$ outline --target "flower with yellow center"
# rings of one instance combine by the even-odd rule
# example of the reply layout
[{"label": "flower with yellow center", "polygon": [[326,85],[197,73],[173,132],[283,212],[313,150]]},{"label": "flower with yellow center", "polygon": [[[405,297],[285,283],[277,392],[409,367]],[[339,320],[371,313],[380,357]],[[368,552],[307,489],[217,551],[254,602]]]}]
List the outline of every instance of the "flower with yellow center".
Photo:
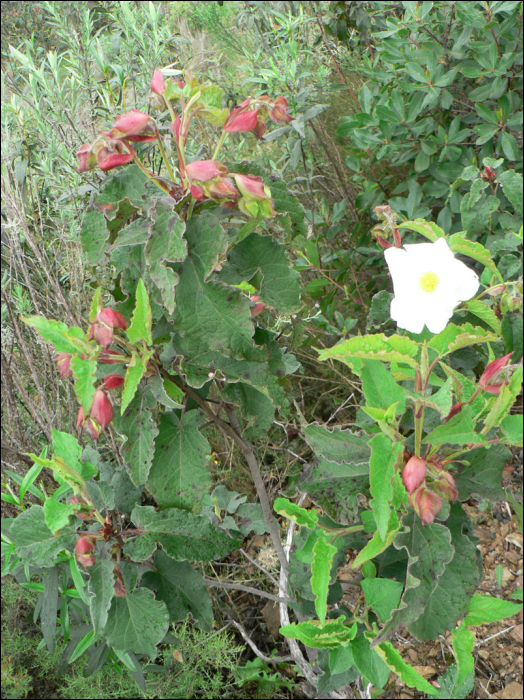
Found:
[{"label": "flower with yellow center", "polygon": [[391,302],[391,318],[397,322],[398,326],[414,333],[421,333],[425,324],[431,333],[439,333],[445,328],[453,313],[454,308],[462,301],[470,299],[478,291],[479,283],[477,274],[463,263],[455,258],[443,237],[432,243],[409,244],[401,248],[388,248],[384,253],[392,278],[395,297]]}]

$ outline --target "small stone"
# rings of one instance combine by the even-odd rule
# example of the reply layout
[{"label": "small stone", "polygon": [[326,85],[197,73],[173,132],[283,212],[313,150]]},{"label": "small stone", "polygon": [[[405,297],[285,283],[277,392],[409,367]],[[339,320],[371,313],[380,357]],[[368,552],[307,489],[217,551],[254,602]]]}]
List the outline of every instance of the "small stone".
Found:
[{"label": "small stone", "polygon": [[419,660],[418,655],[415,650],[416,649],[410,648],[409,648],[407,652],[411,662],[414,664],[418,664]]},{"label": "small stone", "polygon": [[523,685],[515,681],[511,681],[503,690],[496,694],[496,697],[505,700],[520,700],[523,696]]},{"label": "small stone", "polygon": [[414,666],[415,670],[424,678],[428,678],[436,674],[437,673],[436,669],[432,666],[416,665],[418,666]]},{"label": "small stone", "polygon": [[490,657],[490,653],[489,651],[485,649],[482,649],[478,651],[478,655],[484,660],[488,660]]}]

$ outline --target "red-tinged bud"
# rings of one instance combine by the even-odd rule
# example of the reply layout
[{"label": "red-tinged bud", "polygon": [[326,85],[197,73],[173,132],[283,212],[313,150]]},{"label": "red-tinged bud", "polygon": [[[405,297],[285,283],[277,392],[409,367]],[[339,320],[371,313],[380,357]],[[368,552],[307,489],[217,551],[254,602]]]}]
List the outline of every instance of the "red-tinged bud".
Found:
[{"label": "red-tinged bud", "polygon": [[70,365],[72,355],[67,353],[60,353],[55,359],[57,366],[59,372],[62,377],[67,377],[72,376],[72,371]]},{"label": "red-tinged bud", "polygon": [[436,493],[444,499],[456,502],[458,495],[454,480],[451,474],[446,471],[442,471],[440,474],[438,479],[433,482],[432,487]]},{"label": "red-tinged bud", "polygon": [[113,139],[128,138],[142,133],[150,120],[150,116],[139,110],[133,109],[129,112],[124,114],[117,118],[113,125],[112,129],[108,132],[100,132],[104,135]]},{"label": "red-tinged bud", "polygon": [[125,597],[126,591],[123,576],[120,569],[118,565],[115,565],[114,570],[116,578],[115,579],[114,587],[115,597]]},{"label": "red-tinged bud", "polygon": [[150,86],[153,93],[162,96],[164,92],[166,87],[164,77],[161,71],[157,69],[153,74]]},{"label": "red-tinged bud", "polygon": [[271,200],[271,191],[264,183],[261,177],[232,173],[232,175],[235,180],[237,186],[243,196],[248,200],[254,201],[257,200]]},{"label": "red-tinged bud", "polygon": [[104,308],[99,311],[91,325],[89,336],[88,340],[94,340],[106,350],[111,343],[114,329],[127,330],[127,323],[123,316],[118,312],[108,308]]},{"label": "red-tinged bud", "polygon": [[422,486],[412,494],[411,499],[412,504],[415,510],[421,519],[423,523],[428,524],[432,523],[436,516],[442,508],[443,502],[441,498],[425,487]]},{"label": "red-tinged bud", "polygon": [[117,359],[111,359],[110,355],[116,356],[120,356],[120,353],[118,351],[107,349],[101,352],[98,357],[98,361],[103,364],[121,364],[123,360]]},{"label": "red-tinged bud", "polygon": [[134,154],[128,153],[108,153],[106,148],[101,148],[97,155],[97,160],[99,168],[104,172],[106,172],[117,167],[124,165],[130,162],[134,159]]},{"label": "red-tinged bud", "polygon": [[266,124],[264,120],[259,117],[256,125],[252,132],[259,140],[262,140],[264,134],[266,130]]},{"label": "red-tinged bud", "polygon": [[107,390],[111,390],[119,387],[125,382],[124,377],[118,374],[112,374],[105,377],[102,387]]},{"label": "red-tinged bud", "polygon": [[78,413],[77,422],[77,429],[81,426],[88,431],[92,438],[93,439],[98,439],[100,432],[100,426],[90,416],[84,417],[83,409],[81,406]]},{"label": "red-tinged bud", "polygon": [[507,286],[505,285],[499,285],[490,289],[486,289],[485,292],[491,296],[497,296],[502,293],[506,291]]},{"label": "red-tinged bud", "polygon": [[235,187],[232,179],[228,177],[222,177],[218,178],[207,186],[207,191],[210,198],[217,199],[227,198],[232,199],[238,199],[239,193]]},{"label": "red-tinged bud", "polygon": [[97,164],[97,159],[96,155],[91,148],[91,144],[87,143],[83,144],[77,152],[78,162],[78,171],[81,172],[92,170]]},{"label": "red-tinged bud", "polygon": [[259,109],[252,110],[248,110],[250,99],[248,98],[240,105],[232,110],[225,122],[223,128],[226,133],[245,132],[253,131],[257,127]]},{"label": "red-tinged bud", "polygon": [[389,205],[378,205],[374,207],[374,211],[377,215],[377,216],[381,217],[391,213],[391,206]]},{"label": "red-tinged bud", "polygon": [[250,297],[250,301],[254,302],[254,306],[250,308],[251,318],[253,318],[258,315],[264,311],[266,307],[263,303],[259,302],[259,297],[256,295]]},{"label": "red-tinged bud", "polygon": [[112,419],[113,417],[113,407],[106,393],[100,389],[97,389],[95,394],[90,412],[90,416],[100,426],[102,430],[105,429]]},{"label": "red-tinged bud", "polygon": [[86,506],[82,509],[75,510],[75,516],[84,521],[90,520],[94,519],[94,508],[90,507],[85,500],[78,496],[72,496],[70,499],[69,504],[84,506]]},{"label": "red-tinged bud", "polygon": [[274,106],[269,115],[272,120],[276,122],[282,123],[282,122],[286,123],[293,120],[293,116],[289,114],[288,107],[288,103],[285,97],[280,96],[275,99]]},{"label": "red-tinged bud", "polygon": [[77,541],[75,547],[75,555],[84,555],[89,554],[93,551],[95,547],[95,543],[96,539],[94,535],[82,535]]},{"label": "red-tinged bud", "polygon": [[177,140],[178,141],[180,137],[181,129],[181,121],[178,115],[175,115],[175,121],[171,122],[171,130],[172,132],[175,136]]},{"label": "red-tinged bud", "polygon": [[425,478],[427,468],[426,461],[420,457],[412,456],[405,465],[402,472],[402,478],[405,486],[409,494],[410,494],[422,484]]},{"label": "red-tinged bud", "polygon": [[114,329],[127,330],[127,323],[124,317],[120,313],[109,308],[102,308],[97,315],[98,320],[102,323]]},{"label": "red-tinged bud", "polygon": [[203,189],[199,186],[195,185],[191,185],[190,190],[191,194],[195,200],[201,200],[206,198],[206,196]]},{"label": "red-tinged bud", "polygon": [[508,354],[500,358],[489,363],[485,369],[479,381],[480,386],[488,393],[499,394],[503,383],[508,383],[507,380],[504,382],[499,382],[498,379],[501,378],[499,374],[505,368],[508,363],[512,353],[508,353]]},{"label": "red-tinged bud", "polygon": [[465,404],[465,402],[459,402],[452,406],[452,407],[444,422],[446,423],[452,418],[460,412],[462,408]]},{"label": "red-tinged bud", "polygon": [[213,160],[202,160],[196,161],[187,164],[185,168],[187,176],[192,180],[195,180],[201,182],[206,182],[222,174],[224,168],[219,166],[220,164]]},{"label": "red-tinged bud", "polygon": [[383,236],[379,235],[377,235],[376,239],[379,244],[385,249],[386,249],[390,248],[395,246],[386,240]]},{"label": "red-tinged bud", "polygon": [[393,231],[393,236],[395,247],[400,248],[402,246],[400,230],[394,226]]},{"label": "red-tinged bud", "polygon": [[494,170],[489,166],[486,165],[484,170],[485,171],[480,174],[481,179],[486,182],[490,182],[496,179],[496,174]]}]

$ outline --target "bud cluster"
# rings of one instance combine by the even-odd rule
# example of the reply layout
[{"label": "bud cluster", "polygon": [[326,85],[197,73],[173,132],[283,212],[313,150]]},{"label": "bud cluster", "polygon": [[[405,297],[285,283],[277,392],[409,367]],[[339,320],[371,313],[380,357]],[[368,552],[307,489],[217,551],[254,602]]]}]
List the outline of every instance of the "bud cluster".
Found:
[{"label": "bud cluster", "polygon": [[[282,96],[272,99],[266,95],[255,98],[248,98],[230,112],[212,106],[204,99],[200,99],[208,86],[199,87],[196,79],[188,74],[188,83],[165,78],[160,70],[155,70],[151,82],[150,102],[158,109],[164,111],[167,107],[171,116],[171,127],[178,155],[178,173],[181,183],[168,183],[153,174],[149,174],[132,147],[130,142],[145,142],[159,139],[159,131],[155,120],[142,111],[135,109],[118,117],[109,131],[101,131],[99,137],[91,144],[83,144],[77,153],[80,172],[90,170],[97,166],[104,171],[135,161],[163,191],[178,200],[190,193],[195,201],[211,199],[231,208],[236,207],[250,217],[275,217],[270,189],[263,183],[260,177],[229,172],[225,166],[216,160],[216,154],[226,134],[251,132],[259,139],[263,139],[268,119],[278,123],[287,123],[293,119],[289,112],[286,98]],[[184,148],[192,119],[199,112],[213,115],[212,123],[222,124],[223,132],[213,159],[186,163]],[[172,99],[180,100],[181,114],[176,113],[171,104]],[[175,175],[166,161],[166,166],[173,180]]]},{"label": "bud cluster", "polygon": [[456,501],[458,494],[452,475],[444,469],[442,464],[435,459],[427,461],[420,457],[414,455],[409,457],[402,471],[402,478],[408,494],[409,501],[421,519],[424,524],[431,524],[442,508],[443,504],[443,499]]}]

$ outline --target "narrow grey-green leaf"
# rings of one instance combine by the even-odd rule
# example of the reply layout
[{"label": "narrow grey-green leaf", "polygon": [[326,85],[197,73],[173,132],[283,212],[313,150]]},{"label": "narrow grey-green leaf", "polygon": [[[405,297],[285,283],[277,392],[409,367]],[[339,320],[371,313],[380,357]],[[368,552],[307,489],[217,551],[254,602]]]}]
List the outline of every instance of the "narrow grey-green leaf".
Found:
[{"label": "narrow grey-green leaf", "polygon": [[132,318],[131,323],[126,332],[130,342],[135,344],[142,340],[148,345],[152,345],[151,329],[152,319],[152,313],[148,294],[143,280],[141,277],[137,284],[135,307]]},{"label": "narrow grey-green leaf", "polygon": [[54,566],[45,573],[44,580],[43,602],[41,612],[41,625],[42,631],[47,648],[50,654],[54,654],[57,628],[58,587],[58,567]]},{"label": "narrow grey-green leaf", "polygon": [[129,474],[135,486],[142,486],[146,483],[154,453],[154,442],[159,430],[155,421],[153,421],[150,408],[154,405],[154,400],[148,391],[142,391],[136,395],[127,410],[125,416],[116,415],[113,421],[115,428],[119,434],[124,435],[127,439],[122,448],[124,457],[129,464]]},{"label": "narrow grey-green leaf", "polygon": [[101,634],[104,630],[108,618],[108,614],[114,594],[114,584],[115,578],[113,561],[107,558],[98,560],[89,570],[91,577],[88,585],[88,589],[90,596],[89,606],[94,630],[96,635]]}]

